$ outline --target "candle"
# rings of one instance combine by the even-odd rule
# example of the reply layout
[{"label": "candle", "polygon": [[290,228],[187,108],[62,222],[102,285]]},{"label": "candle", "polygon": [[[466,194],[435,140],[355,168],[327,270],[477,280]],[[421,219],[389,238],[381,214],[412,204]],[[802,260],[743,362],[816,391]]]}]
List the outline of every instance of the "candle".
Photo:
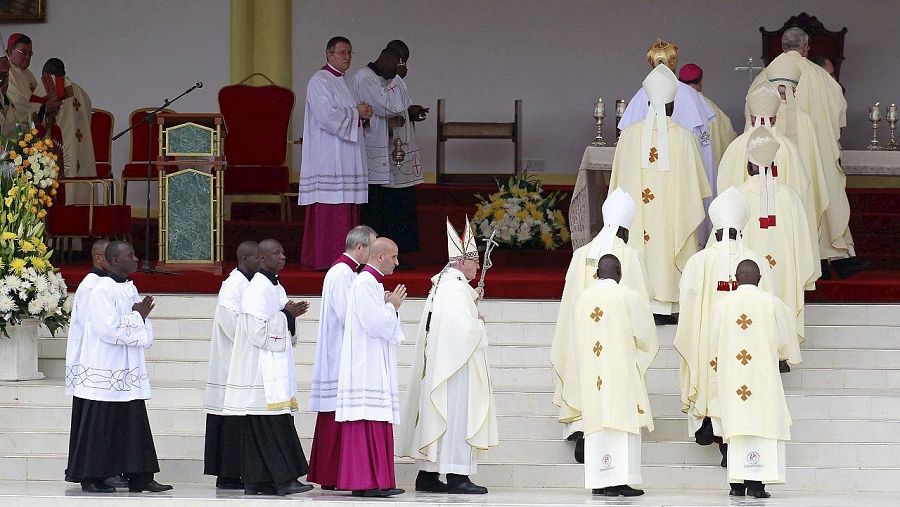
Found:
[{"label": "candle", "polygon": [[891,104],[888,110],[887,118],[889,121],[896,122],[898,119],[897,111],[897,107],[896,104]]},{"label": "candle", "polygon": [[617,117],[622,117],[624,114],[626,107],[626,103],[625,99],[619,99],[617,100],[616,101],[616,113]]},{"label": "candle", "polygon": [[605,108],[602,97],[601,97],[597,99],[595,110],[596,117],[597,116],[604,116]]},{"label": "candle", "polygon": [[870,107],[869,115],[869,119],[874,122],[881,121],[880,106],[880,102],[876,102],[876,104]]}]

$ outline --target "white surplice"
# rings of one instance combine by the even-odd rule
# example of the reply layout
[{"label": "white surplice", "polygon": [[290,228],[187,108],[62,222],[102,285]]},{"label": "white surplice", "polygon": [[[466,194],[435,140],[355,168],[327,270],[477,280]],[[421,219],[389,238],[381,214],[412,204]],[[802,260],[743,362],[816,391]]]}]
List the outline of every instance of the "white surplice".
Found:
[{"label": "white surplice", "polygon": [[333,204],[354,203],[358,204],[367,203],[368,182],[362,126],[357,108],[358,99],[350,89],[344,74],[327,65],[314,74],[308,83],[307,90],[298,202],[301,206],[316,203]]},{"label": "white surplice", "polygon": [[329,269],[324,278],[317,336],[316,354],[311,383],[310,410],[316,412],[334,412],[336,404],[338,376],[349,291],[352,284],[357,275],[354,266],[358,267],[360,263],[344,252],[339,260]]},{"label": "white surplice", "polygon": [[263,272],[257,272],[245,290],[241,301],[242,311],[237,324],[226,388],[223,411],[223,415],[273,415],[288,414],[297,409],[295,393],[297,389],[293,349],[297,339],[295,334],[290,333],[287,315],[282,310],[288,300],[284,288],[279,284],[274,284]]},{"label": "white surplice", "polygon": [[210,351],[208,369],[208,375],[203,406],[207,414],[222,415],[226,386],[231,359],[237,324],[242,311],[242,299],[245,289],[249,286],[250,280],[239,269],[234,269],[223,282],[219,292],[213,324],[213,333],[210,343]]},{"label": "white surplice", "polygon": [[101,277],[89,295],[80,359],[82,367],[73,378],[74,388],[73,395],[79,398],[98,401],[123,402],[151,398],[151,386],[145,360],[145,350],[153,345],[153,329],[149,319],[145,321],[137,311],[132,310],[132,306],[142,300],[131,280],[117,282],[111,277]]},{"label": "white surplice", "polygon": [[39,111],[41,104],[36,102],[31,101],[32,96],[36,90],[38,85],[38,81],[29,69],[22,69],[14,65],[10,65],[9,74],[9,84],[7,95],[15,109],[14,122],[23,122],[29,119],[35,113]]},{"label": "white surplice", "polygon": [[68,329],[65,368],[65,394],[70,396],[74,394],[76,379],[83,380],[84,367],[81,361],[81,352],[87,315],[89,311],[88,304],[92,290],[102,277],[93,271],[87,274],[79,285],[75,293],[73,306]]},{"label": "white surplice", "polygon": [[399,393],[396,360],[396,348],[404,339],[401,322],[393,305],[384,300],[383,275],[371,266],[367,266],[352,283],[348,300],[341,354],[335,420],[339,422],[364,420],[369,421],[382,421],[394,424],[399,424]]},{"label": "white surplice", "polygon": [[[418,184],[424,181],[420,154],[415,139],[415,128],[409,117],[408,112],[411,102],[405,82],[399,75],[389,81],[377,75],[370,67],[366,66],[359,70],[354,76],[352,83],[353,90],[359,99],[372,105],[375,114],[370,118],[369,126],[364,129],[368,172],[368,183],[382,185],[392,188],[401,188]],[[399,168],[392,159],[393,138],[401,138],[405,157]],[[404,117],[405,125],[391,129],[388,125],[389,119],[398,115]]]}]

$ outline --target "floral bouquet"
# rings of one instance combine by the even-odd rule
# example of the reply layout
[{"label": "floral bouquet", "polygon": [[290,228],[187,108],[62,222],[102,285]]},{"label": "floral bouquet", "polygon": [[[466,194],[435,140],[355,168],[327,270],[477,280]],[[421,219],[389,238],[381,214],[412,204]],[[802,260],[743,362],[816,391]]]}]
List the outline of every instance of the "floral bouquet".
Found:
[{"label": "floral bouquet", "polygon": [[39,320],[54,334],[60,328],[68,324],[70,313],[65,282],[49,261],[52,253],[44,243],[44,219],[59,185],[57,156],[53,151],[54,143],[49,139],[39,139],[35,128],[23,130],[17,125],[18,135],[12,139],[0,139],[0,147],[4,148],[0,156],[0,333],[8,338],[7,326],[20,324],[25,319],[31,318]]},{"label": "floral bouquet", "polygon": [[556,208],[557,202],[568,197],[559,191],[554,192],[544,197],[540,180],[524,172],[520,175],[513,175],[505,184],[498,181],[498,191],[485,198],[480,195],[475,195],[479,201],[473,220],[474,225],[483,237],[489,237],[497,229],[496,241],[501,244],[521,248],[541,247],[550,250],[562,246],[570,241],[570,233],[562,212]]}]

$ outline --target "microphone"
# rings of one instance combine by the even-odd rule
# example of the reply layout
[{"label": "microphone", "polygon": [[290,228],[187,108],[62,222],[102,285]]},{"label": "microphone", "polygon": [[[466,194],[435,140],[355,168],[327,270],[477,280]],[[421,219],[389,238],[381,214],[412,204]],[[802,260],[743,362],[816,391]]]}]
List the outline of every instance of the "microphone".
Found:
[{"label": "microphone", "polygon": [[203,83],[201,82],[197,82],[195,86],[197,87],[195,88],[201,88],[203,87]]}]

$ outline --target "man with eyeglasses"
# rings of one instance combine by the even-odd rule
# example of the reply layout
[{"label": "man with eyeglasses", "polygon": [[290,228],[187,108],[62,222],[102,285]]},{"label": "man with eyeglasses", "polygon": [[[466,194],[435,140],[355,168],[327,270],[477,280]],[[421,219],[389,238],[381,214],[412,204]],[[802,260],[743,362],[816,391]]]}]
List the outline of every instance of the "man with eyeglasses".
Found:
[{"label": "man with eyeglasses", "polygon": [[335,258],[343,252],[345,235],[359,222],[359,206],[367,202],[368,187],[363,130],[373,113],[372,106],[359,100],[344,77],[352,61],[352,46],[347,38],[338,36],[330,39],[326,47],[326,64],[313,75],[307,86],[299,196],[299,204],[305,207],[305,222],[301,252],[301,270],[327,270]]},{"label": "man with eyeglasses", "polygon": [[57,98],[36,97],[34,93],[38,87],[38,81],[29,69],[31,59],[33,55],[32,40],[26,35],[19,33],[13,33],[8,37],[6,53],[10,63],[9,76],[9,86],[7,94],[15,109],[14,122],[23,122],[36,114],[41,117],[48,113],[55,113],[60,110],[61,100]]},{"label": "man with eyeglasses", "polygon": [[[416,210],[415,186],[424,182],[423,165],[415,137],[415,123],[425,120],[428,109],[411,103],[407,86],[404,80],[408,70],[409,48],[402,40],[392,40],[381,52],[378,59],[357,71],[352,80],[352,88],[359,98],[373,105],[374,113],[368,127],[364,128],[369,191],[368,202],[361,210],[362,221],[380,231],[397,242],[400,253],[409,253],[418,250],[418,228]],[[397,269],[410,269],[413,265],[401,263]],[[398,139],[403,153],[401,158],[395,143]]]}]

